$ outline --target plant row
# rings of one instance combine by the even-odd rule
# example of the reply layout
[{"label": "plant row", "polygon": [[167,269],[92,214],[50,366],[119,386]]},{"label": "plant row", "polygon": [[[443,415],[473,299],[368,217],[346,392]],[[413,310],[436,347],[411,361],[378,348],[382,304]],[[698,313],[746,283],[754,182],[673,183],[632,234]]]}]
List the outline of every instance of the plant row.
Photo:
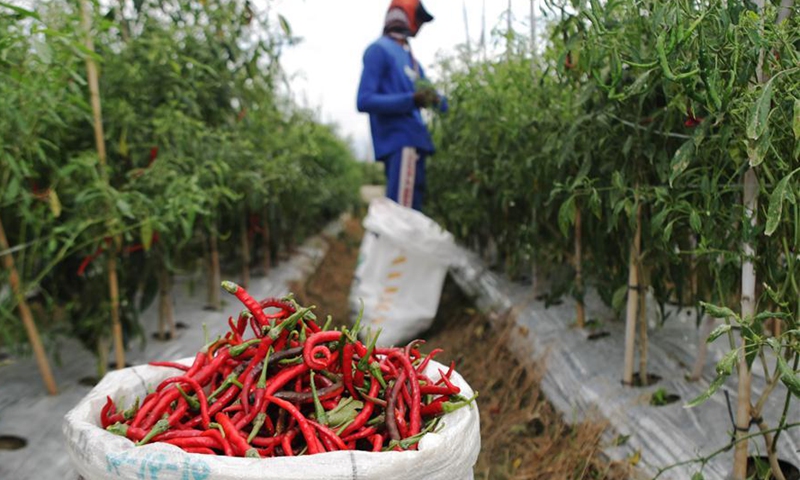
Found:
[{"label": "plant row", "polygon": [[209,307],[219,309],[220,264],[241,270],[240,283],[247,284],[252,266],[267,270],[278,255],[343,211],[357,204],[361,170],[334,127],[319,122],[313,112],[297,106],[286,92],[286,76],[278,63],[283,49],[297,41],[284,18],[257,10],[248,1],[210,2],[201,1],[119,2],[108,8],[90,1],[72,2],[58,0],[37,5],[35,12],[0,2],[0,217],[4,233],[0,253],[6,267],[0,275],[0,298],[0,348],[26,350],[30,333],[22,324],[42,330],[45,348],[54,347],[63,336],[76,337],[99,356],[99,370],[103,372],[114,337],[117,365],[124,366],[124,349],[144,335],[138,315],[158,298],[161,338],[174,334],[171,293],[173,275],[205,269]]},{"label": "plant row", "polygon": [[[735,478],[743,478],[750,428],[780,432],[791,422],[786,419],[791,395],[800,395],[800,308],[800,271],[796,257],[800,244],[800,178],[796,174],[800,165],[800,15],[794,2],[761,2],[592,0],[546,2],[543,12],[550,21],[532,51],[530,38],[506,32],[507,52],[500,58],[480,60],[466,55],[441,62],[444,86],[453,106],[449,115],[435,119],[439,151],[431,166],[431,214],[465,242],[495,256],[511,276],[524,276],[535,265],[539,277],[550,277],[551,296],[572,295],[577,301],[576,324],[586,325],[582,299],[587,288],[595,288],[609,305],[626,314],[626,348],[622,380],[633,385],[638,343],[638,377],[647,384],[647,345],[646,292],[651,292],[662,309],[668,302],[700,309],[704,338],[728,340],[730,351],[717,366],[715,380],[695,404],[707,399],[731,376],[737,377],[738,389]],[[778,390],[785,400],[776,425],[765,425],[762,419],[767,397]],[[768,387],[764,396],[751,395],[751,369],[763,370]],[[778,433],[762,435],[775,471]]]}]

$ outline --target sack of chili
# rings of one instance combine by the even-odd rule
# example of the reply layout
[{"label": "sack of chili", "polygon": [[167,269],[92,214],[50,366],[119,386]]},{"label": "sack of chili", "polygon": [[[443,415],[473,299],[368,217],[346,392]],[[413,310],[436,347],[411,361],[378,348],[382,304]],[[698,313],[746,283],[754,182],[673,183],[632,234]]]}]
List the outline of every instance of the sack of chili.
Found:
[{"label": "sack of chili", "polygon": [[480,449],[479,417],[474,392],[456,371],[433,360],[439,349],[423,355],[418,340],[403,347],[379,348],[374,336],[365,344],[357,339],[359,327],[332,329],[319,325],[310,309],[300,307],[292,298],[256,301],[239,286],[226,281],[222,285],[241,300],[248,309],[228,321],[230,329],[224,336],[208,343],[194,357],[171,362],[155,362],[110,373],[65,417],[63,430],[70,455],[78,472],[87,480],[112,478],[165,480],[378,479],[460,480],[473,478],[472,471]]},{"label": "sack of chili", "polygon": [[443,285],[449,267],[457,262],[461,255],[452,235],[430,218],[418,211],[402,206],[387,198],[380,198],[372,201],[363,223],[365,232],[360,248],[358,262],[349,296],[350,309],[353,317],[363,313],[362,325],[382,330],[379,341],[381,345],[397,345],[415,338],[430,327],[438,309]]}]

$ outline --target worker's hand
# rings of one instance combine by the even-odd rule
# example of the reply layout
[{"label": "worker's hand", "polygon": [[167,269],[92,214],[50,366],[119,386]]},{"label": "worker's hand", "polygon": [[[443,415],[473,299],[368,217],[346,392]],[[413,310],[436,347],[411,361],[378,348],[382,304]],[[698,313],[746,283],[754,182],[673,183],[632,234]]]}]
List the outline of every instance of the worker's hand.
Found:
[{"label": "worker's hand", "polygon": [[430,88],[421,88],[414,93],[414,101],[415,105],[419,108],[427,108],[438,105],[440,102],[440,98],[438,94],[434,89]]}]

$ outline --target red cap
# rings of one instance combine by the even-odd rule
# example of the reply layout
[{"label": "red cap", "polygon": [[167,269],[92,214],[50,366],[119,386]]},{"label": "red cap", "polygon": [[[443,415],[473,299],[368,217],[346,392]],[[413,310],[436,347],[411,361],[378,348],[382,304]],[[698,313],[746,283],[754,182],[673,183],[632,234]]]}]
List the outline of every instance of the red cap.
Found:
[{"label": "red cap", "polygon": [[412,35],[414,35],[418,32],[421,25],[434,19],[427,11],[422,4],[420,0],[392,0],[389,9],[398,8],[403,10],[409,20],[409,27]]}]

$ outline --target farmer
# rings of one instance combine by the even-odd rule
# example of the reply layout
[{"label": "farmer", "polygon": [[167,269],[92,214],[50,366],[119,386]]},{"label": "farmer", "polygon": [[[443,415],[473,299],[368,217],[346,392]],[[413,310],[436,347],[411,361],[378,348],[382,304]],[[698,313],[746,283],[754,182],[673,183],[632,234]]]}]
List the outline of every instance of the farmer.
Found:
[{"label": "farmer", "polygon": [[447,110],[447,102],[427,82],[422,68],[412,54],[408,39],[416,35],[424,23],[432,21],[433,17],[424,8],[420,0],[392,0],[387,13],[382,36],[368,47],[363,58],[364,65],[357,97],[357,107],[359,111],[369,114],[372,137],[376,160],[384,162],[387,181],[387,196],[402,205],[421,211],[425,182],[425,158],[434,152],[434,146],[421,114],[421,109],[436,107],[443,112]]}]

